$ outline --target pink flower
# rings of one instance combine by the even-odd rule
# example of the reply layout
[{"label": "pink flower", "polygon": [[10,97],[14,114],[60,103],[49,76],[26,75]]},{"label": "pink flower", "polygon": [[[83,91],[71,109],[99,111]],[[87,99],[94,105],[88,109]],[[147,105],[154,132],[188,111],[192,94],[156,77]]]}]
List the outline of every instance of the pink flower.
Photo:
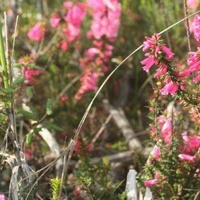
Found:
[{"label": "pink flower", "polygon": [[166,60],[171,61],[173,59],[174,55],[174,53],[167,47],[166,46],[164,43],[161,47],[161,51],[165,54],[165,58]]},{"label": "pink flower", "polygon": [[152,179],[144,181],[144,183],[146,187],[150,187],[157,184],[158,182],[159,177],[160,179],[160,173],[158,172],[157,171],[154,177],[154,179]]},{"label": "pink flower", "polygon": [[162,63],[158,66],[160,67],[157,69],[155,75],[154,73],[154,78],[158,78],[159,76],[164,75],[167,73],[167,65],[166,65]]},{"label": "pink flower", "polygon": [[105,62],[109,62],[110,59],[112,55],[113,51],[113,46],[112,45],[106,44],[105,48],[101,55],[102,60]]},{"label": "pink flower", "polygon": [[60,100],[61,104],[65,104],[69,99],[68,95],[62,95],[60,98]]},{"label": "pink flower", "polygon": [[162,95],[168,95],[169,94],[174,95],[178,90],[178,86],[175,82],[169,81],[160,91]]},{"label": "pink flower", "polygon": [[160,40],[160,35],[159,34],[155,34],[151,37],[147,37],[146,35],[145,40],[143,44],[143,49],[141,50],[146,51],[151,48],[151,49],[155,49],[156,46],[158,46],[159,38]]},{"label": "pink flower", "polygon": [[187,154],[179,154],[178,156],[182,161],[191,162],[189,163],[194,163],[196,160],[196,156],[192,156]]},{"label": "pink flower", "polygon": [[75,144],[74,151],[78,153],[80,153],[82,149],[82,142],[81,138],[78,138],[75,142]]},{"label": "pink flower", "polygon": [[0,200],[6,200],[6,199],[5,195],[1,194],[0,195]]},{"label": "pink flower", "polygon": [[67,41],[64,40],[60,42],[60,48],[64,51],[68,50],[69,46],[68,48],[68,44]]},{"label": "pink flower", "polygon": [[68,28],[63,31],[64,35],[65,35],[68,42],[71,43],[72,42],[79,36],[80,28],[73,25],[74,24],[69,23],[68,26]]},{"label": "pink flower", "polygon": [[92,60],[95,56],[96,55],[100,53],[100,50],[96,48],[89,48],[86,52],[86,54],[89,60]]},{"label": "pink flower", "polygon": [[140,62],[140,63],[145,66],[141,67],[147,72],[149,72],[150,68],[154,65],[155,65],[159,62],[153,57],[155,56],[150,55],[152,54],[147,53],[144,55],[148,58],[146,58]]},{"label": "pink flower", "polygon": [[106,7],[105,9],[105,5],[103,1],[104,0],[97,0],[99,1],[95,0],[87,0],[87,4],[92,7],[94,11],[100,11],[98,10],[105,11]]},{"label": "pink flower", "polygon": [[37,23],[37,24],[30,29],[28,33],[28,37],[32,40],[40,42],[43,38],[44,34],[45,31],[42,23],[40,22]]},{"label": "pink flower", "polygon": [[182,135],[182,137],[184,141],[184,146],[182,152],[187,153],[192,153],[200,148],[200,137],[195,135],[191,136],[188,136],[188,134],[184,132]]},{"label": "pink flower", "polygon": [[75,195],[76,197],[80,197],[81,195],[81,187],[77,187],[75,190]]},{"label": "pink flower", "polygon": [[[27,161],[28,160],[32,159],[34,155],[34,151],[31,149],[26,149],[25,153],[25,157]],[[1,199],[0,198],[0,200],[1,200]]]},{"label": "pink flower", "polygon": [[193,79],[194,83],[196,83],[197,84],[200,80],[200,74],[198,75],[194,78]]},{"label": "pink flower", "polygon": [[187,61],[189,68],[185,70],[185,72],[183,73],[189,74],[193,72],[196,72],[197,74],[195,78],[192,80],[196,83],[198,83],[200,79],[199,75],[200,69],[200,49],[199,47],[197,52],[189,52],[189,56],[190,56]]},{"label": "pink flower", "polygon": [[26,66],[30,65],[30,66],[34,64],[34,62],[33,57],[25,56],[23,58],[22,56],[19,60],[19,64],[20,62],[22,66],[22,71],[23,75],[26,80],[25,81],[26,84],[33,84],[37,81],[34,78],[34,76],[37,76],[41,74],[41,71],[40,70],[28,67]]},{"label": "pink flower", "polygon": [[147,187],[150,187],[157,184],[158,180],[156,179],[152,179],[144,181],[144,185]]},{"label": "pink flower", "polygon": [[26,68],[25,66],[24,71],[24,76],[26,80],[26,83],[29,84],[34,84],[35,82],[35,78],[34,80],[33,76],[37,76],[41,74],[42,73],[38,70],[30,68]]},{"label": "pink flower", "polygon": [[197,52],[189,52],[189,56],[190,56],[188,60],[187,61],[187,62],[189,66],[189,68],[191,72],[195,72],[200,70],[200,50],[199,47]]},{"label": "pink flower", "polygon": [[67,0],[67,1],[63,3],[64,7],[68,9],[72,7],[73,5],[73,3],[72,2]]},{"label": "pink flower", "polygon": [[161,133],[160,137],[164,140],[165,144],[167,144],[171,143],[172,139],[172,127],[173,129],[171,121],[164,116],[162,115],[161,115],[157,118],[158,120],[158,128],[160,129]]},{"label": "pink flower", "polygon": [[97,88],[98,75],[96,72],[88,71],[90,72],[86,72],[86,73],[83,77],[82,76],[80,80],[81,82],[81,86],[77,93],[76,92],[75,98],[76,100],[80,100],[85,93],[89,91],[95,91]]},{"label": "pink flower", "polygon": [[200,15],[196,14],[198,15],[195,15],[193,22],[191,24],[191,29],[194,33],[194,38],[198,41],[200,41]]},{"label": "pink flower", "polygon": [[167,144],[171,143],[172,139],[172,124],[170,120],[166,119],[166,120],[162,127],[161,132],[161,137],[164,141],[166,145]]},{"label": "pink flower", "polygon": [[93,144],[89,144],[86,146],[86,150],[89,152],[92,152],[94,148]]},{"label": "pink flower", "polygon": [[114,41],[118,34],[118,30],[120,25],[121,5],[118,1],[119,0],[111,0],[113,1],[107,0],[108,1],[102,0],[97,1],[95,0],[87,0],[88,4],[93,8],[93,19],[91,28],[88,34],[89,37],[93,37],[97,39],[99,39],[103,37],[104,36],[106,36],[108,40],[113,41]]},{"label": "pink flower", "polygon": [[198,7],[199,1],[200,0],[187,0],[187,6],[191,9],[196,9]]},{"label": "pink flower", "polygon": [[66,21],[70,23],[74,26],[76,27],[80,27],[85,16],[87,7],[86,4],[82,3],[77,3],[77,4],[73,6],[73,7],[69,9],[65,18]]},{"label": "pink flower", "polygon": [[55,13],[56,14],[53,14],[50,20],[50,23],[53,28],[57,28],[61,20],[60,16],[59,15]]},{"label": "pink flower", "polygon": [[181,72],[178,72],[177,74],[179,78],[188,77],[191,73],[192,71],[189,69],[187,69]]},{"label": "pink flower", "polygon": [[155,160],[159,160],[160,158],[160,153],[161,155],[160,149],[156,144],[153,149],[152,154],[155,159]]}]

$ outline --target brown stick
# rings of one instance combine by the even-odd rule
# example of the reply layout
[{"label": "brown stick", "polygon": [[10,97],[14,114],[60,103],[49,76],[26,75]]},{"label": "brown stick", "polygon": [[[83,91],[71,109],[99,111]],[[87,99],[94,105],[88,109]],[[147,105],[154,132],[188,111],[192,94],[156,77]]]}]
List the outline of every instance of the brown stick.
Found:
[{"label": "brown stick", "polygon": [[104,106],[108,113],[111,114],[113,119],[117,126],[121,131],[124,137],[126,142],[131,150],[140,149],[142,149],[142,145],[141,143],[136,136],[136,135],[126,117],[124,112],[122,108],[115,108],[111,105],[109,104],[108,100],[103,100]]}]

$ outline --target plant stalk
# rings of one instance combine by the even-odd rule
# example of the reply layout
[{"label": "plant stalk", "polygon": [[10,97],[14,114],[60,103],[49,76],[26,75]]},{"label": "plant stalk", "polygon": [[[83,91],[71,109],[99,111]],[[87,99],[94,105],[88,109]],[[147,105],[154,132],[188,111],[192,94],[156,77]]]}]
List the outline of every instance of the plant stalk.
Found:
[{"label": "plant stalk", "polygon": [[9,77],[7,65],[5,53],[5,49],[4,45],[2,31],[2,27],[0,23],[0,60],[2,67],[3,74],[3,78],[4,88],[7,89],[9,88]]}]

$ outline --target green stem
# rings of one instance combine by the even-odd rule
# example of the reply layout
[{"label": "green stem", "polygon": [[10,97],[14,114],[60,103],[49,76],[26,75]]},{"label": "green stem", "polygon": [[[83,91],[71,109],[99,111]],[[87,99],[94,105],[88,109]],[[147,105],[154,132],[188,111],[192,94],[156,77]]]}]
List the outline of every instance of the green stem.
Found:
[{"label": "green stem", "polygon": [[0,26],[0,61],[2,66],[3,74],[3,79],[4,87],[5,89],[9,88],[9,81],[8,72],[6,60],[5,51],[3,39],[2,30],[1,23]]}]

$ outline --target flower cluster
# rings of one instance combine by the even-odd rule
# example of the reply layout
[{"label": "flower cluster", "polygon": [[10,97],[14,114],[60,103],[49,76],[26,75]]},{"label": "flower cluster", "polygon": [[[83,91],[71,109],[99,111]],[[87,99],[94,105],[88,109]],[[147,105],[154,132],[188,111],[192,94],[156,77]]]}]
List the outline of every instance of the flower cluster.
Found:
[{"label": "flower cluster", "polygon": [[41,42],[44,37],[45,33],[45,28],[43,23],[39,22],[37,23],[31,28],[30,29],[27,35],[29,39],[33,40],[34,41]]},{"label": "flower cluster", "polygon": [[[155,34],[151,37],[145,37],[146,41],[143,44],[143,50],[145,53],[148,49],[149,52],[145,54],[146,58],[140,62],[143,66],[143,71],[144,69],[147,73],[153,66],[157,66],[157,69],[155,75],[154,73],[154,78],[156,78],[163,81],[164,87],[159,89],[162,95],[166,95],[170,94],[173,95],[177,92],[179,88],[179,84],[177,80],[177,77],[172,72],[170,68],[172,67],[172,66],[171,62],[174,56],[174,53],[160,40],[160,36],[159,34]],[[183,86],[180,87],[183,89]]]},{"label": "flower cluster", "polygon": [[33,77],[39,76],[41,74],[41,70],[36,69],[32,66],[34,66],[34,62],[32,58],[28,56],[24,56],[19,59],[19,63],[21,63],[22,67],[23,75],[25,79],[25,83],[28,85],[34,85],[36,83],[36,79]]},{"label": "flower cluster", "polygon": [[60,35],[62,39],[60,42],[59,47],[60,48],[64,51],[68,50],[69,46],[73,41],[79,37],[80,33],[80,29],[82,25],[84,19],[86,15],[87,9],[87,5],[84,3],[74,3],[71,1],[67,1],[63,3],[64,11],[64,15],[62,16],[56,13],[52,14],[52,16],[50,20],[50,23],[53,28],[61,30],[60,31]]},{"label": "flower cluster", "polygon": [[[68,50],[72,42],[81,38],[80,30],[83,23],[85,17],[88,12],[92,20],[90,28],[86,35],[88,39],[92,42],[92,46],[84,51],[84,57],[79,60],[81,68],[83,75],[80,80],[81,85],[79,90],[75,95],[75,99],[79,100],[86,92],[91,91],[96,91],[98,83],[100,77],[110,68],[108,64],[111,58],[113,51],[113,46],[111,43],[115,41],[116,37],[117,37],[120,24],[121,6],[118,0],[107,0],[109,1],[101,0],[98,1],[94,0],[87,0],[86,3],[69,1],[68,0],[63,3],[62,14],[58,13],[53,13],[50,20],[50,23],[53,28],[57,30],[60,39],[58,43],[58,48],[64,51]],[[44,37],[45,32],[44,23],[38,22],[35,26],[30,29],[28,33],[28,37],[32,40],[40,42]],[[33,76],[38,76],[38,71],[26,68],[24,70],[24,75],[29,82],[33,82]]]},{"label": "flower cluster", "polygon": [[165,116],[161,115],[158,118],[158,124],[160,131],[161,132],[160,137],[164,142],[167,145],[171,144],[172,140],[172,124],[171,120],[167,119]]},{"label": "flower cluster", "polygon": [[82,68],[83,75],[81,79],[81,86],[75,96],[77,100],[81,99],[84,94],[89,91],[96,90],[99,79],[105,72],[109,70],[108,62],[110,61],[113,51],[113,46],[109,43],[114,42],[117,36],[120,23],[121,5],[117,0],[111,0],[107,1],[101,0],[98,1],[94,0],[87,0],[88,5],[91,10],[92,18],[92,23],[91,28],[87,35],[90,40],[92,40],[92,47],[88,48],[85,52],[85,56],[79,60]]},{"label": "flower cluster", "polygon": [[194,83],[198,83],[200,80],[200,72],[199,74],[200,70],[200,49],[199,47],[197,52],[189,52],[189,57],[187,61],[189,68],[185,70],[185,74],[186,76],[190,75],[190,74],[195,72],[195,77],[193,79]]},{"label": "flower cluster", "polygon": [[182,137],[184,142],[184,146],[183,146],[181,154],[179,154],[179,158],[184,161],[192,163],[194,163],[199,159],[198,157],[200,156],[196,156],[200,153],[200,137],[195,135],[188,135],[185,131],[183,134],[182,132]]},{"label": "flower cluster", "polygon": [[115,40],[118,34],[118,30],[120,25],[121,5],[118,1],[119,0],[106,0],[108,1],[102,0],[97,1],[95,0],[87,0],[88,5],[92,8],[92,13],[93,19],[91,28],[88,34],[89,37],[93,37],[96,39],[101,39],[104,35],[108,40],[112,41]]},{"label": "flower cluster", "polygon": [[84,94],[89,91],[95,91],[97,88],[98,74],[95,72],[89,69],[88,69],[86,70],[85,71],[85,75],[80,78],[81,84],[81,86],[75,96],[76,101],[77,100],[81,99]]}]

